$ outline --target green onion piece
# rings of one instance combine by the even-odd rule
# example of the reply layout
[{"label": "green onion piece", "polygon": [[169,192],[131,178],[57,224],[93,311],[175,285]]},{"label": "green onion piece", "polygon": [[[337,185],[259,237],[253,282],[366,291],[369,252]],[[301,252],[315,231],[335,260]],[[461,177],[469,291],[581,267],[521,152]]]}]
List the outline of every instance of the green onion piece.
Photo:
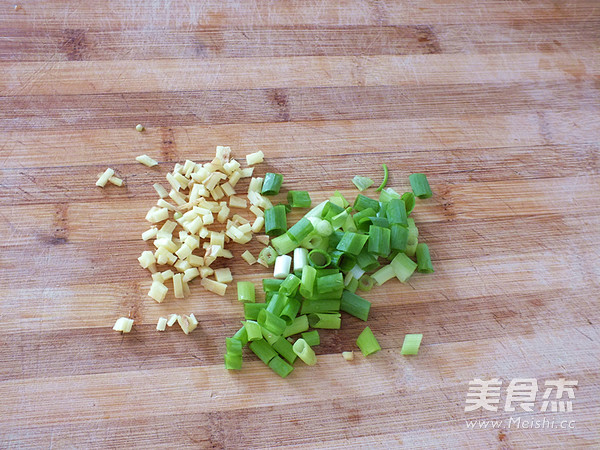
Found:
[{"label": "green onion piece", "polygon": [[340,271],[339,273],[323,276],[317,278],[317,293],[322,294],[334,292],[344,288],[344,284],[343,275]]},{"label": "green onion piece", "polygon": [[408,230],[407,245],[405,251],[406,255],[411,257],[415,255],[418,242],[418,228],[416,227],[414,219],[410,218],[407,220],[408,224]]},{"label": "green onion piece", "polygon": [[280,190],[283,180],[283,175],[267,172],[265,175],[262,186],[261,193],[263,195],[270,196],[278,194]]},{"label": "green onion piece", "polygon": [[374,182],[373,180],[367,177],[357,175],[353,177],[352,181],[353,183],[359,191],[363,191],[370,187]]},{"label": "green onion piece", "polygon": [[262,334],[261,327],[256,321],[251,320],[247,320],[243,322],[246,329],[247,334],[248,342],[254,341],[262,338]]},{"label": "green onion piece", "polygon": [[350,231],[354,232],[357,231],[357,228],[354,221],[352,216],[348,215],[345,222],[342,226],[342,230],[345,231]]},{"label": "green onion piece", "polygon": [[347,208],[349,205],[349,203],[341,193],[337,190],[336,190],[333,195],[329,200],[333,203],[334,203],[343,208]]},{"label": "green onion piece", "polygon": [[401,355],[417,355],[422,340],[423,334],[406,334],[403,343],[401,350]]},{"label": "green onion piece", "polygon": [[285,329],[287,325],[284,319],[281,318],[266,309],[262,309],[259,313],[257,320],[258,324],[263,327],[270,331],[276,335],[281,335]]},{"label": "green onion piece", "polygon": [[368,252],[368,249],[363,249],[356,258],[356,262],[361,269],[367,272],[373,271],[373,270],[377,269],[380,265],[378,261],[377,257]]},{"label": "green onion piece", "polygon": [[273,348],[267,342],[267,341],[261,338],[261,339],[251,342],[249,345],[250,350],[254,353],[267,365],[277,354]]},{"label": "green onion piece", "polygon": [[384,176],[383,180],[381,184],[376,190],[378,192],[382,191],[385,186],[387,185],[389,174],[388,168],[386,164],[382,164],[382,167],[384,171]]},{"label": "green onion piece", "polygon": [[291,239],[298,243],[305,239],[314,229],[313,225],[309,219],[305,218],[301,218],[301,219],[287,231]]},{"label": "green onion piece", "polygon": [[309,323],[307,315],[300,315],[295,318],[292,324],[287,326],[284,331],[282,335],[283,337],[287,337],[296,334],[309,330]]},{"label": "green onion piece", "polygon": [[342,238],[345,232],[343,231],[338,230],[333,232],[331,236],[329,238],[329,244],[328,242],[329,247],[334,248],[338,245]]},{"label": "green onion piece", "polygon": [[245,281],[237,282],[237,286],[238,300],[245,303],[255,303],[255,285],[251,282]]},{"label": "green onion piece", "polygon": [[390,264],[392,267],[397,278],[402,282],[406,282],[410,277],[417,267],[417,264],[412,261],[406,254],[402,253],[398,253],[391,262]]},{"label": "green onion piece", "polygon": [[372,279],[379,285],[381,285],[388,281],[394,277],[395,277],[395,272],[390,263],[380,268],[378,271],[371,275]]},{"label": "green onion piece", "polygon": [[273,345],[281,336],[275,334],[268,330],[263,327],[261,329],[263,336],[263,338],[270,344],[268,345]]},{"label": "green onion piece", "polygon": [[319,268],[321,269],[317,269],[317,278],[326,276],[331,275],[337,274],[340,272],[338,268]]},{"label": "green onion piece", "polygon": [[379,200],[381,203],[385,203],[389,201],[390,199],[395,198],[401,198],[400,194],[397,193],[394,189],[390,188],[384,188],[380,193]]},{"label": "green onion piece", "polygon": [[287,302],[282,311],[280,317],[285,320],[287,326],[291,325],[296,317],[300,309],[301,305],[300,301],[294,298],[288,298]]},{"label": "green onion piece", "polygon": [[370,237],[366,235],[361,235],[356,233],[350,232],[345,232],[342,238],[336,247],[337,250],[357,256],[359,255],[365,244]]},{"label": "green onion piece", "polygon": [[320,338],[318,330],[313,330],[311,331],[302,333],[302,339],[304,339],[308,345],[312,347],[318,345],[320,345]]},{"label": "green onion piece", "polygon": [[[288,299],[282,292],[278,292],[273,294],[266,307],[266,310],[276,316],[280,315]],[[257,322],[261,323],[260,321]],[[266,327],[269,329],[271,328]]]},{"label": "green onion piece", "polygon": [[265,309],[267,305],[266,303],[244,303],[244,315],[246,320],[251,320],[256,321],[258,317],[260,310]]},{"label": "green onion piece", "polygon": [[279,291],[280,287],[284,280],[282,279],[263,279],[262,282],[263,289],[265,292],[272,291],[276,292]]},{"label": "green onion piece", "polygon": [[390,236],[390,246],[393,251],[405,251],[407,245],[408,237],[408,228],[398,224],[390,226],[391,235]]},{"label": "green onion piece", "polygon": [[356,263],[356,257],[353,255],[339,251],[340,250],[334,250],[331,254],[331,263],[340,269],[341,271],[346,272],[352,268]]},{"label": "green onion piece", "polygon": [[297,357],[297,356],[293,350],[292,344],[286,339],[280,336],[276,341],[271,344],[272,348],[276,351],[291,364],[293,364]]},{"label": "green onion piece", "polygon": [[308,298],[313,296],[316,278],[317,272],[315,268],[307,264],[302,270],[301,282],[299,290],[301,295]]},{"label": "green onion piece", "polygon": [[366,218],[367,218],[371,216],[375,216],[376,215],[376,211],[374,209],[370,208],[366,208],[366,209],[356,213],[352,216],[354,222],[357,227],[365,217]]},{"label": "green onion piece", "polygon": [[386,218],[387,216],[386,217],[388,203],[387,202],[385,203],[380,201],[380,208],[378,212],[376,213],[376,217],[381,218]]},{"label": "green onion piece", "polygon": [[378,352],[381,348],[376,339],[370,328],[366,327],[357,338],[357,344],[364,356],[367,356],[374,353]]},{"label": "green onion piece", "polygon": [[308,264],[316,268],[324,268],[328,266],[331,262],[331,257],[328,253],[323,250],[319,249],[314,249],[309,252],[308,257]]},{"label": "green onion piece", "polygon": [[340,309],[340,299],[326,299],[322,300],[303,300],[300,312],[301,314],[324,313],[338,312]]},{"label": "green onion piece", "polygon": [[407,215],[410,215],[415,206],[415,195],[411,192],[407,192],[403,194],[402,194],[401,198],[405,203],[406,211]]},{"label": "green onion piece", "polygon": [[336,215],[331,218],[331,222],[332,232],[341,228],[345,223],[349,216],[349,212],[345,210],[340,213]]},{"label": "green onion piece", "polygon": [[362,291],[370,291],[372,288],[375,282],[372,277],[366,274],[364,274],[358,281],[358,288]]},{"label": "green onion piece", "polygon": [[242,344],[240,340],[239,339],[231,338],[226,338],[226,352],[232,355],[242,355]]},{"label": "green onion piece", "polygon": [[288,232],[284,233],[279,236],[272,238],[270,242],[273,247],[279,255],[284,255],[289,253],[296,249],[299,245]]},{"label": "green onion piece", "polygon": [[404,226],[408,226],[407,219],[407,213],[405,204],[403,200],[399,199],[392,199],[387,203],[386,212],[386,216],[390,224],[400,224]]},{"label": "green onion piece", "polygon": [[293,345],[293,350],[296,355],[305,363],[310,366],[315,365],[317,360],[314,350],[308,344],[304,339],[300,338]]},{"label": "green onion piece", "polygon": [[286,297],[291,297],[295,296],[299,286],[301,282],[300,278],[299,278],[293,274],[289,274],[284,280],[280,287],[279,292],[283,293]]},{"label": "green onion piece", "polygon": [[292,208],[307,208],[311,206],[311,199],[309,193],[306,191],[294,190],[290,190],[287,195],[287,199],[289,204]]},{"label": "green onion piece", "polygon": [[434,271],[431,260],[429,249],[426,243],[418,243],[416,249],[417,267],[417,271],[423,273],[433,273]]},{"label": "green onion piece", "polygon": [[377,226],[385,228],[389,228],[390,224],[390,223],[387,218],[375,216],[376,217],[369,217],[371,224]]},{"label": "green onion piece", "polygon": [[425,174],[421,173],[414,173],[409,176],[409,180],[411,185],[412,190],[415,196],[422,199],[430,198],[432,196],[432,192],[426,176]]},{"label": "green onion piece", "polygon": [[344,208],[343,208],[336,204],[328,201],[325,205],[322,212],[321,218],[328,220],[330,220],[336,215],[344,211]]},{"label": "green onion piece", "polygon": [[[315,226],[315,232],[319,235],[323,237],[327,237],[331,235],[334,232],[332,224],[327,220],[323,219]],[[343,214],[346,211],[342,211]]]},{"label": "green onion piece", "polygon": [[287,203],[279,202],[281,203],[277,203],[277,205],[283,205],[286,211],[286,214],[288,214],[292,211],[292,207]]},{"label": "green onion piece", "polygon": [[287,377],[293,370],[293,367],[287,363],[279,356],[275,356],[267,365],[276,373],[283,378]]},{"label": "green onion piece", "polygon": [[274,265],[276,258],[279,254],[270,246],[266,246],[268,247],[263,248],[259,254],[259,255],[258,259],[262,261],[269,266],[269,267]]},{"label": "green onion piece", "polygon": [[357,211],[361,211],[368,208],[372,208],[376,212],[379,210],[380,206],[378,201],[361,194],[358,194],[353,205],[353,209]]},{"label": "green onion piece", "polygon": [[240,353],[239,355],[227,353],[224,355],[225,367],[226,369],[231,370],[241,370],[242,366],[242,356]]},{"label": "green onion piece", "polygon": [[390,241],[391,233],[389,229],[373,225],[369,226],[368,249],[369,252],[379,256],[385,257],[389,254],[391,250],[390,245]]},{"label": "green onion piece", "polygon": [[356,278],[352,278],[345,288],[346,290],[350,292],[355,293],[358,287],[359,282]]},{"label": "green onion piece", "polygon": [[312,328],[335,329],[340,329],[341,325],[341,314],[337,313],[312,313],[308,315],[309,323]]},{"label": "green onion piece", "polygon": [[370,309],[371,303],[365,299],[347,290],[344,290],[340,306],[341,311],[346,312],[364,321],[367,320]]},{"label": "green onion piece", "polygon": [[264,211],[265,228],[265,233],[270,236],[278,236],[286,232],[287,228],[286,211],[284,205],[280,204],[269,208]]},{"label": "green onion piece", "polygon": [[242,346],[245,346],[248,342],[248,335],[246,329],[247,328],[243,325],[233,336],[233,338],[239,340],[242,344]]}]

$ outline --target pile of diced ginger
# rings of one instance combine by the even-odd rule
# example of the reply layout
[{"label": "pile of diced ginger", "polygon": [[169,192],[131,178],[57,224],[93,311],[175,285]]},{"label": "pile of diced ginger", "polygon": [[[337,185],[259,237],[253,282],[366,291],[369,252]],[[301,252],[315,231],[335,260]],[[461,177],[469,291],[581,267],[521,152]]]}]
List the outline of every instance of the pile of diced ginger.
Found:
[{"label": "pile of diced ginger", "polygon": [[[242,168],[239,162],[231,158],[231,147],[217,146],[215,158],[211,162],[200,164],[188,160],[183,164],[176,164],[172,173],[165,175],[171,188],[168,192],[160,183],[153,185],[161,199],[148,212],[145,219],[154,225],[142,234],[143,241],[153,240],[155,251],[144,251],[138,259],[141,266],[151,272],[153,281],[148,295],[159,303],[164,300],[168,292],[167,281],[171,279],[175,298],[183,298],[189,294],[189,282],[200,276],[203,288],[223,296],[229,284],[233,279],[229,267],[214,269],[209,266],[218,258],[233,258],[233,253],[224,247],[231,241],[241,244],[249,243],[254,233],[260,233],[264,224],[264,210],[273,206],[270,200],[260,194],[263,178],[251,178],[247,194],[248,201],[237,193],[235,189],[239,179],[253,176],[253,167]],[[252,166],[265,160],[263,153],[259,151],[246,156],[247,165]],[[238,214],[232,213],[235,209],[247,209],[249,200],[250,209],[256,217],[253,223]],[[247,250],[242,256],[250,265],[257,259]],[[268,245],[268,236],[256,236],[261,243]],[[162,265],[164,270],[157,268]]]}]

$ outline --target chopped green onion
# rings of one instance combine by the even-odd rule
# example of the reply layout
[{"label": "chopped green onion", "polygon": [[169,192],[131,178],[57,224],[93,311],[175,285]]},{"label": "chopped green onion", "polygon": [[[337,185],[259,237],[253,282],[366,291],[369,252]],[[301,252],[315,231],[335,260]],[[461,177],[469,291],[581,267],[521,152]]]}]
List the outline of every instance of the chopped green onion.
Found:
[{"label": "chopped green onion", "polygon": [[293,258],[293,270],[296,275],[299,276],[303,269],[308,263],[308,250],[305,248],[299,247],[294,249]]},{"label": "chopped green onion", "polygon": [[395,277],[395,272],[390,263],[380,268],[378,271],[371,275],[372,279],[379,285],[381,285],[388,281],[394,277]]},{"label": "chopped green onion", "polygon": [[287,377],[293,370],[293,367],[287,363],[279,356],[275,356],[268,364],[268,365],[272,370],[283,378]]},{"label": "chopped green onion", "polygon": [[338,250],[334,250],[331,254],[331,263],[340,269],[341,271],[346,272],[352,268],[356,263],[356,257],[348,253],[345,253]]},{"label": "chopped green onion", "polygon": [[[319,235],[323,237],[327,237],[331,235],[333,232],[333,227],[331,223],[327,220],[323,219],[315,226],[315,232]],[[342,211],[343,214],[346,211]]]},{"label": "chopped green onion", "polygon": [[319,268],[321,269],[317,269],[317,278],[323,277],[325,276],[338,274],[340,272],[338,268]]},{"label": "chopped green onion", "polygon": [[384,176],[383,180],[381,184],[376,190],[378,192],[382,191],[385,186],[387,185],[389,174],[388,168],[386,164],[382,164],[382,167],[384,171]]},{"label": "chopped green onion", "polygon": [[358,287],[359,282],[356,278],[352,278],[348,284],[346,285],[345,289],[350,292],[355,293]]},{"label": "chopped green onion", "polygon": [[336,204],[328,201],[325,205],[322,212],[321,218],[328,220],[329,220],[343,211],[345,209]]},{"label": "chopped green onion", "polygon": [[320,338],[318,330],[313,330],[311,331],[302,333],[302,339],[304,339],[308,345],[312,347],[318,345],[320,345]]},{"label": "chopped green onion", "polygon": [[293,345],[293,350],[296,355],[305,363],[312,366],[316,364],[317,360],[314,350],[310,347],[304,339],[300,338]]},{"label": "chopped green onion", "polygon": [[336,204],[342,208],[347,208],[349,205],[349,203],[341,193],[337,190],[333,193],[335,194],[328,200]]},{"label": "chopped green onion", "polygon": [[321,313],[325,313],[338,312],[340,309],[340,299],[325,299],[323,300],[303,300],[300,313],[303,314]]},{"label": "chopped green onion", "polygon": [[368,247],[369,252],[379,256],[386,257],[390,252],[390,239],[391,233],[389,229],[373,225],[369,226]]},{"label": "chopped green onion", "polygon": [[356,226],[358,226],[363,222],[365,218],[368,218],[376,215],[376,211],[374,209],[370,208],[366,208],[366,209],[356,213],[352,216],[352,218]]},{"label": "chopped green onion", "polygon": [[401,198],[400,194],[397,193],[394,189],[390,188],[384,188],[380,193],[379,200],[381,203],[385,203],[389,201],[390,199],[395,198]]},{"label": "chopped green onion", "polygon": [[323,294],[330,293],[338,291],[344,287],[343,273],[339,272],[338,273],[324,276],[317,278],[317,294]]},{"label": "chopped green onion", "polygon": [[338,245],[342,238],[345,232],[343,231],[337,230],[339,231],[334,231],[330,237],[329,236],[329,241],[328,245],[330,248],[334,248]]},{"label": "chopped green onion", "polygon": [[309,193],[306,191],[294,190],[290,190],[287,195],[287,199],[289,204],[292,208],[307,208],[311,206],[311,199]]},{"label": "chopped green onion", "polygon": [[276,316],[280,315],[284,307],[287,302],[287,298],[286,295],[280,292],[278,292],[273,294],[265,309]]},{"label": "chopped green onion", "polygon": [[401,198],[405,203],[406,211],[407,215],[411,215],[410,214],[414,208],[415,204],[415,195],[411,192],[407,192],[403,194],[402,194]]},{"label": "chopped green onion", "polygon": [[357,279],[359,279],[364,275],[365,271],[358,266],[358,264],[348,271],[347,276],[348,277],[353,277]]},{"label": "chopped green onion", "polygon": [[320,248],[325,244],[327,243],[327,239],[324,239],[323,237],[316,234],[313,234],[304,239],[301,243],[301,246],[305,248],[310,249]]},{"label": "chopped green onion", "polygon": [[280,204],[269,208],[264,211],[265,228],[265,233],[270,236],[278,236],[286,232],[287,228],[286,210],[284,205]]},{"label": "chopped green onion", "polygon": [[390,246],[393,251],[405,251],[407,245],[408,237],[408,228],[398,224],[395,224],[390,226],[391,233],[390,238]]},{"label": "chopped green onion", "polygon": [[349,232],[345,232],[342,238],[336,247],[337,250],[357,256],[359,255],[362,249],[369,238],[370,237],[366,235],[362,235],[347,231]]},{"label": "chopped green onion", "polygon": [[267,172],[264,178],[262,187],[261,192],[262,195],[270,196],[278,194],[280,190],[283,180],[283,175]]},{"label": "chopped green onion", "polygon": [[242,344],[242,346],[245,346],[248,342],[248,335],[246,329],[247,328],[243,325],[233,336],[233,338],[239,340]]},{"label": "chopped green onion", "polygon": [[391,262],[390,264],[392,267],[397,278],[402,282],[406,282],[410,277],[414,271],[417,267],[417,264],[412,261],[406,254],[402,253],[398,253]]},{"label": "chopped green onion", "polygon": [[411,257],[415,255],[418,242],[418,228],[416,227],[414,219],[408,218],[407,223],[408,221],[408,230],[407,245],[405,251],[406,255]]},{"label": "chopped green onion", "polygon": [[269,267],[275,264],[276,258],[278,254],[277,253],[272,247],[268,246],[264,248],[263,248],[259,254],[259,255],[258,259],[263,262]]},{"label": "chopped green onion", "polygon": [[357,228],[354,221],[352,216],[349,214],[346,219],[345,223],[342,226],[342,230],[345,231],[357,231]]},{"label": "chopped green onion", "polygon": [[372,208],[376,212],[380,209],[380,205],[378,201],[361,194],[358,194],[353,205],[353,209],[357,211],[361,211],[368,208]]},{"label": "chopped green onion", "polygon": [[381,348],[376,339],[370,328],[366,327],[361,333],[357,339],[357,344],[364,356],[367,356],[374,353],[378,352]]},{"label": "chopped green onion", "polygon": [[280,278],[285,279],[289,275],[290,271],[292,258],[287,255],[281,255],[277,256],[274,267],[274,278]]},{"label": "chopped green onion", "polygon": [[309,330],[309,323],[307,315],[300,315],[295,318],[291,325],[288,325],[285,329],[282,335],[283,337],[287,337],[296,334]]},{"label": "chopped green onion", "polygon": [[353,177],[352,181],[353,183],[359,191],[363,191],[370,187],[374,182],[373,180],[367,177],[357,175]]},{"label": "chopped green onion", "polygon": [[358,281],[358,288],[362,291],[370,291],[374,285],[374,281],[372,277],[366,274],[364,274]]},{"label": "chopped green onion", "polygon": [[275,291],[275,292],[279,291],[279,289],[284,280],[282,279],[263,279],[262,282],[263,289],[265,292],[270,291]]},{"label": "chopped green onion", "polygon": [[255,303],[255,285],[251,282],[245,281],[237,282],[237,286],[238,300],[245,303],[247,302],[251,303]]},{"label": "chopped green onion", "polygon": [[335,329],[340,329],[341,325],[341,315],[338,313],[312,313],[308,315],[309,324],[312,328]]},{"label": "chopped green onion", "polygon": [[224,355],[225,367],[226,369],[231,370],[241,370],[242,366],[242,354],[238,355],[227,353]]},{"label": "chopped green onion", "polygon": [[300,301],[295,298],[288,298],[287,302],[279,316],[286,321],[286,326],[291,325],[296,317],[300,309],[301,305]]},{"label": "chopped green onion", "polygon": [[341,311],[346,312],[364,321],[367,320],[370,309],[371,303],[365,299],[347,290],[344,290],[340,306]]},{"label": "chopped green onion", "polygon": [[374,217],[369,217],[371,224],[377,226],[385,228],[389,228],[390,224],[390,223],[387,218],[383,217],[376,216]]},{"label": "chopped green onion", "polygon": [[301,282],[300,278],[299,278],[293,274],[289,274],[285,279],[283,283],[281,284],[279,292],[283,293],[286,297],[291,297],[295,296],[299,286]]},{"label": "chopped green onion", "polygon": [[299,243],[309,235],[314,229],[313,225],[309,219],[303,217],[287,231],[291,239],[298,243]]},{"label": "chopped green onion", "polygon": [[418,243],[416,249],[417,267],[417,271],[423,273],[433,273],[434,271],[432,264],[429,250],[427,244],[423,243]]},{"label": "chopped green onion", "polygon": [[403,343],[401,350],[401,355],[417,355],[422,340],[423,334],[406,334]]},{"label": "chopped green onion", "polygon": [[302,270],[301,282],[299,290],[301,295],[305,297],[309,298],[313,296],[317,272],[315,268],[307,264]]},{"label": "chopped green onion", "polygon": [[270,242],[279,255],[284,255],[289,253],[297,248],[299,244],[292,237],[289,232],[284,233],[279,236],[272,238]]},{"label": "chopped green onion", "polygon": [[243,322],[246,329],[248,342],[254,341],[262,338],[262,334],[261,327],[256,321],[250,320],[246,320],[248,321]]},{"label": "chopped green onion", "polygon": [[267,342],[267,341],[261,338],[261,339],[253,341],[249,345],[250,350],[254,353],[267,365],[277,354],[273,348]]},{"label": "chopped green onion", "polygon": [[[367,272],[373,271],[373,270],[377,269],[380,265],[378,261],[377,257],[368,252],[368,249],[363,249],[356,258],[356,262],[361,269]],[[393,231],[392,234],[393,236]]]},{"label": "chopped green onion", "polygon": [[250,320],[256,321],[258,317],[260,310],[265,309],[267,305],[266,303],[244,303],[244,313],[245,319]]},{"label": "chopped green onion", "polygon": [[[336,215],[331,218],[331,222],[332,232],[334,231],[332,230],[337,230],[343,226],[346,222],[349,216],[349,212],[345,210],[340,213]],[[330,232],[329,235],[331,234]]]},{"label": "chopped green onion", "polygon": [[407,213],[405,203],[402,199],[392,199],[387,203],[386,212],[386,216],[390,224],[399,224],[404,226],[408,226],[407,219]]},{"label": "chopped green onion", "polygon": [[281,318],[266,309],[262,309],[259,313],[257,320],[258,324],[276,335],[281,335],[285,329],[287,325],[284,319]]},{"label": "chopped green onion", "polygon": [[328,253],[323,250],[319,249],[312,249],[308,254],[308,264],[316,268],[324,268],[328,266],[331,262],[331,257]]},{"label": "chopped green onion", "polygon": [[425,174],[421,173],[414,173],[409,176],[409,180],[411,185],[412,190],[415,196],[424,199],[432,197],[432,192],[426,176]]},{"label": "chopped green onion", "polygon": [[240,340],[233,338],[226,338],[226,352],[233,355],[242,355],[242,344]]},{"label": "chopped green onion", "polygon": [[297,356],[293,350],[292,344],[286,339],[280,336],[276,341],[271,344],[272,348],[276,351],[291,364],[293,364],[297,357]]}]

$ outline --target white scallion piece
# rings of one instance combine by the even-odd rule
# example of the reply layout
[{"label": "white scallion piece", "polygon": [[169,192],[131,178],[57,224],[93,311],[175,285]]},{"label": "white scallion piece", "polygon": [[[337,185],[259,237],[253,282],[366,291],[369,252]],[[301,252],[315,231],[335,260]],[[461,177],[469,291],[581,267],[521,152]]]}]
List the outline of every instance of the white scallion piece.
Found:
[{"label": "white scallion piece", "polygon": [[291,266],[292,258],[288,255],[281,255],[276,257],[274,268],[274,278],[285,278],[289,275]]},{"label": "white scallion piece", "polygon": [[308,250],[301,247],[299,247],[294,250],[293,255],[293,268],[294,272],[298,271],[302,271],[303,267],[307,265],[307,260]]}]

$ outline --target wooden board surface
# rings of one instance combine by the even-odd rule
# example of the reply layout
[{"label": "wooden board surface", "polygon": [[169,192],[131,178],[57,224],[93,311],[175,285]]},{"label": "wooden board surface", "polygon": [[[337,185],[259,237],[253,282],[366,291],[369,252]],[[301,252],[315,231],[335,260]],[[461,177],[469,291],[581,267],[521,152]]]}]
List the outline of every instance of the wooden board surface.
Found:
[{"label": "wooden board surface", "polygon": [[[25,1],[0,5],[0,382],[0,448],[150,448],[167,447],[260,448],[280,446],[338,448],[579,448],[600,446],[599,406],[600,182],[598,153],[600,149],[600,9],[597,0],[460,1],[210,2],[111,2]],[[224,338],[236,330],[243,312],[232,288],[223,299],[193,283],[191,298],[157,304],[146,295],[150,279],[135,258],[147,247],[138,236],[148,227],[143,217],[156,198],[151,183],[161,181],[176,161],[210,159],[217,144],[230,145],[238,158],[261,148],[268,159],[258,170],[284,173],[286,189],[309,189],[318,202],[337,189],[354,196],[350,178],[356,173],[380,180],[382,161],[390,166],[390,186],[405,191],[410,172],[427,172],[434,197],[418,203],[415,214],[422,240],[430,245],[436,274],[414,276],[406,286],[393,281],[367,294],[373,305],[369,323],[384,348],[379,354],[345,363],[339,352],[352,349],[364,323],[344,315],[342,331],[323,332],[316,368],[299,365],[285,381],[249,355],[240,374],[223,370]],[[499,411],[465,412],[469,381],[477,378],[503,381]],[[571,412],[541,412],[545,380],[578,380]],[[504,410],[508,384],[518,378],[536,379],[539,385],[533,412]],[[159,315],[194,312],[201,322],[193,334],[154,331]],[[125,187],[95,188],[96,174],[111,165],[125,179]],[[398,351],[405,333],[425,334],[418,357],[402,357]],[[237,280],[260,280],[267,272],[236,259],[231,266]],[[110,330],[117,316],[134,317],[134,332],[125,336]],[[467,420],[500,420],[498,427],[468,429]],[[161,162],[149,170],[133,160],[145,152]],[[518,419],[543,422],[532,430],[516,425]],[[133,130],[138,122],[147,126],[143,134]]]}]

